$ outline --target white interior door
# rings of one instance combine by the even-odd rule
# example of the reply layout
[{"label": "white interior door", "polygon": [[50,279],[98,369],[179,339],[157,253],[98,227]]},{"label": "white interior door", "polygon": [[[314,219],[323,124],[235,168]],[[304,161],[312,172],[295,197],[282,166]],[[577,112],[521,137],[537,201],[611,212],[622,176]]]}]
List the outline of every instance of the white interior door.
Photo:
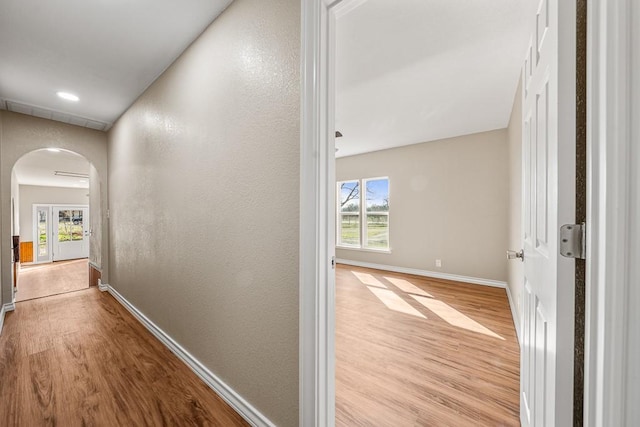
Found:
[{"label": "white interior door", "polygon": [[52,208],[53,230],[52,236],[53,244],[53,261],[58,261],[71,259],[86,258],[89,256],[89,210],[88,206],[55,206]]},{"label": "white interior door", "polygon": [[576,5],[574,0],[540,0],[535,20],[535,26],[523,73],[523,237],[524,263],[523,322],[521,357],[521,422],[523,426],[572,426],[573,392],[574,261],[559,255],[559,229],[561,225],[575,221],[575,15]]}]

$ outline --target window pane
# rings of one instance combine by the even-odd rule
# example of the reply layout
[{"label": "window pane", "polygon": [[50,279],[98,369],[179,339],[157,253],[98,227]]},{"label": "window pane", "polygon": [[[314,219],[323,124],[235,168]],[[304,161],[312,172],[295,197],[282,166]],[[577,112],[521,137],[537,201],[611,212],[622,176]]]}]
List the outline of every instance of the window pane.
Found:
[{"label": "window pane", "polygon": [[340,222],[339,227],[338,244],[347,246],[360,247],[360,185],[359,181],[347,181],[338,183],[339,201],[338,211],[340,212],[339,217]]},{"label": "window pane", "polygon": [[382,179],[368,180],[365,182],[366,188],[366,200],[367,212],[389,212],[389,182],[387,178]]},{"label": "window pane", "polygon": [[83,210],[72,210],[72,216],[71,220],[72,224],[71,226],[72,236],[72,241],[79,241],[83,240]]},{"label": "window pane", "polygon": [[358,247],[360,246],[360,219],[358,211],[353,213],[341,213],[341,233],[339,237],[339,244]]},{"label": "window pane", "polygon": [[48,227],[47,224],[47,211],[40,209],[36,212],[38,212],[38,256],[47,256],[48,249],[47,234]]},{"label": "window pane", "polygon": [[360,209],[360,190],[358,181],[339,182],[340,188],[340,207],[339,205],[340,212],[353,212],[358,213]]},{"label": "window pane", "polygon": [[367,248],[387,249],[389,246],[389,230],[388,215],[379,213],[377,214],[367,214]]},{"label": "window pane", "polygon": [[83,210],[59,210],[58,227],[58,242],[75,241],[83,240]]},{"label": "window pane", "polygon": [[366,189],[366,206],[367,218],[366,227],[367,231],[366,236],[366,247],[377,249],[389,249],[389,182],[388,178],[382,178],[380,179],[366,180],[364,185]]}]

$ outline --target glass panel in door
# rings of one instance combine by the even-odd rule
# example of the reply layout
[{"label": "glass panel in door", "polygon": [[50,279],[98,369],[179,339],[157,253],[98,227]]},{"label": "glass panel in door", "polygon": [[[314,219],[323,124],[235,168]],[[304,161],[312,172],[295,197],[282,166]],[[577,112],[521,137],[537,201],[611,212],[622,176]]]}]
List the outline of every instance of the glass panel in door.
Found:
[{"label": "glass panel in door", "polygon": [[82,206],[65,207],[57,206],[53,206],[53,261],[58,261],[72,259],[85,258],[89,256],[89,234],[88,230],[89,220],[89,212],[88,207]]},{"label": "glass panel in door", "polygon": [[44,262],[50,260],[50,242],[48,238],[49,234],[49,223],[50,207],[37,207],[36,212],[36,232],[37,236],[36,259],[37,262]]},{"label": "glass panel in door", "polygon": [[58,213],[58,242],[82,241],[84,239],[83,224],[83,210],[67,209],[69,210],[60,210]]}]

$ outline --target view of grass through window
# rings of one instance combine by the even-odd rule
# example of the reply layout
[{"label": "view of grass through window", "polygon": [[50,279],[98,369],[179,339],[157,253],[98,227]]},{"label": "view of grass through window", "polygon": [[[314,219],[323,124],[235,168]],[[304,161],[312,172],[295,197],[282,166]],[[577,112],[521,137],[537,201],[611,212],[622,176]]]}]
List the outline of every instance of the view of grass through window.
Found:
[{"label": "view of grass through window", "polygon": [[[385,250],[389,248],[389,178],[375,178],[340,182],[338,184],[339,201],[338,206],[338,231],[337,240],[339,246]],[[364,196],[361,195],[361,188],[365,189]],[[364,203],[360,202],[364,197]]]},{"label": "view of grass through window", "polygon": [[42,210],[38,210],[38,245],[38,256],[46,256],[48,251],[47,232],[48,232],[47,219],[47,212]]},{"label": "view of grass through window", "polygon": [[366,194],[366,215],[367,233],[364,247],[380,249],[388,249],[389,245],[389,182],[387,178],[378,179],[365,180]]},{"label": "view of grass through window", "polygon": [[356,247],[360,247],[360,184],[358,180],[340,183],[340,216],[341,232],[339,236],[339,244]]},{"label": "view of grass through window", "polygon": [[59,212],[58,225],[58,240],[59,242],[83,240],[83,210],[62,210]]}]

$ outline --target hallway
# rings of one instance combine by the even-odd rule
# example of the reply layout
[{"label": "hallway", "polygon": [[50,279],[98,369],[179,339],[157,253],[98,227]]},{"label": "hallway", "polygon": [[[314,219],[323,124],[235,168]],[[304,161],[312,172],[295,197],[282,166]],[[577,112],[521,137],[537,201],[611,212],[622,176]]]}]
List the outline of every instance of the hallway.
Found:
[{"label": "hallway", "polygon": [[24,302],[6,316],[0,343],[0,426],[70,425],[208,425],[241,426],[246,424],[238,414],[196,377],[194,373],[179,360],[108,294],[99,292],[95,287],[87,290]]}]

